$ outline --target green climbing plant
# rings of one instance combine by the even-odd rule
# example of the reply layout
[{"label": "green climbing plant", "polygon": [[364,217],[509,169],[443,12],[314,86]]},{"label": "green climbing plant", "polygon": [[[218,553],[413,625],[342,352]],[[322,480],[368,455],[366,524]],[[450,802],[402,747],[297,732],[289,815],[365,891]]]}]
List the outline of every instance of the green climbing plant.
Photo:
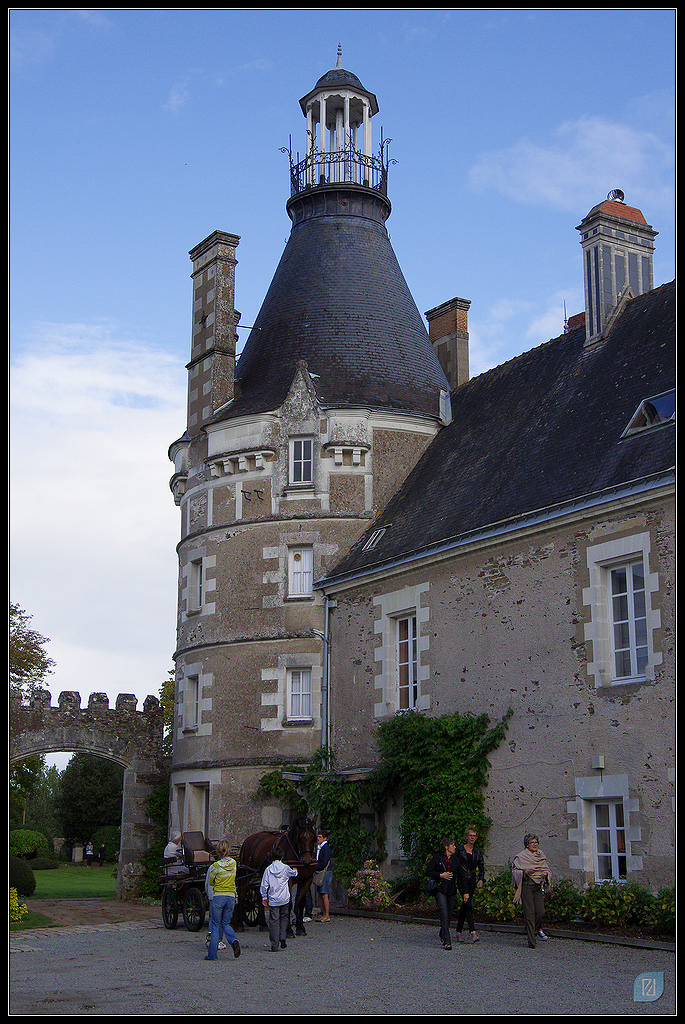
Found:
[{"label": "green climbing plant", "polygon": [[401,792],[403,796],[403,811],[399,828],[400,839],[407,857],[410,875],[421,876],[427,861],[444,837],[452,836],[459,842],[465,829],[472,825],[478,829],[480,847],[487,846],[487,835],[491,822],[484,812],[484,795],[490,763],[487,757],[503,740],[512,711],[508,710],[500,721],[493,724],[485,713],[478,716],[454,714],[435,718],[416,712],[401,713],[381,724],[376,731],[375,736],[382,759],[369,781],[385,796]]},{"label": "green climbing plant", "polygon": [[374,734],[382,759],[364,780],[352,781],[336,769],[333,752],[321,748],[309,766],[302,768],[300,785],[307,794],[306,802],[292,782],[284,779],[279,769],[263,775],[254,798],[275,797],[295,812],[319,811],[321,824],[331,832],[336,876],[347,884],[368,858],[380,862],[385,855],[382,833],[364,827],[362,811],[379,812],[394,794],[403,793],[403,812],[400,824],[400,839],[409,859],[409,874],[420,878],[428,860],[445,835],[460,838],[466,827],[473,825],[479,830],[480,846],[485,845],[490,823],[484,811],[484,793],[489,765],[488,756],[503,740],[511,710],[494,726],[486,714],[476,716],[455,714],[433,718],[417,712],[401,713],[381,724]]},{"label": "green climbing plant", "polygon": [[331,832],[331,846],[335,862],[335,875],[343,884],[347,884],[363,863],[371,857],[381,860],[384,855],[383,837],[377,829],[369,829],[364,826],[361,815],[365,807],[375,811],[369,804],[370,789],[367,780],[351,781],[336,769],[334,755],[329,749],[321,748],[316,754],[310,765],[301,769],[301,785],[307,792],[307,801],[303,800],[292,782],[283,778],[280,770],[267,773],[260,781],[256,795],[257,800],[266,796],[278,799],[295,813],[318,813],[320,826]]}]

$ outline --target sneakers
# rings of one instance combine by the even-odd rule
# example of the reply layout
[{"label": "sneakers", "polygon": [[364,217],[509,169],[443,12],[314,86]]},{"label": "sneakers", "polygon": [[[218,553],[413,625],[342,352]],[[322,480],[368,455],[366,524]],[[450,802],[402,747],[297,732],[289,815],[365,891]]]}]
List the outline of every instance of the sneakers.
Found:
[{"label": "sneakers", "polygon": [[548,936],[546,935],[542,929],[539,929],[537,933],[538,937],[543,940],[547,940]]},{"label": "sneakers", "polygon": [[241,952],[239,941],[237,939],[232,943],[233,955],[234,953],[234,958],[238,958],[240,956]]}]

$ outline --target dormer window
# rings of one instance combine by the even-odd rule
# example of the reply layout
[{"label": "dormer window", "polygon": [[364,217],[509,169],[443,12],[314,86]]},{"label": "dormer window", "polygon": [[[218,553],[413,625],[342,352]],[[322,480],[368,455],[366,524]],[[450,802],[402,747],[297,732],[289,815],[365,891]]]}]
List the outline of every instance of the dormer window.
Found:
[{"label": "dormer window", "polygon": [[642,401],[623,433],[622,437],[626,437],[645,430],[675,421],[675,388]]}]

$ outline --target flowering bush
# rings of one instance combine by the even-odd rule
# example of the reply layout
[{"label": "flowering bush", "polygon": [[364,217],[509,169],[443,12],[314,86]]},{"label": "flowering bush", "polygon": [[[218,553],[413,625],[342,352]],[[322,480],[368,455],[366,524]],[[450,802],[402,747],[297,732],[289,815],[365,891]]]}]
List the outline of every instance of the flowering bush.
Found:
[{"label": "flowering bush", "polygon": [[24,915],[29,912],[25,904],[19,902],[17,891],[15,888],[10,888],[9,919],[11,923],[19,922]]},{"label": "flowering bush", "polygon": [[366,860],[362,869],[356,873],[347,890],[348,899],[366,909],[375,909],[390,905],[392,902],[389,883],[383,878],[376,862],[372,860]]}]

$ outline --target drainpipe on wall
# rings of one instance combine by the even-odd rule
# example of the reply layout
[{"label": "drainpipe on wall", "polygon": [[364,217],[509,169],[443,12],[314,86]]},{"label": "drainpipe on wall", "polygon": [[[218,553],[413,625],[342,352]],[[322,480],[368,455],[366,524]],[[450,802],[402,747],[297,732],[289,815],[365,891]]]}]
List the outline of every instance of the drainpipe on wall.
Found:
[{"label": "drainpipe on wall", "polygon": [[[335,607],[335,601],[331,601],[328,596],[324,595],[325,604],[324,609],[324,632],[312,628],[311,632],[322,639],[324,645],[323,660],[321,713],[322,717],[321,728],[321,745],[323,749],[328,749],[329,733],[329,670],[330,652],[329,625],[330,621],[329,617],[330,609]],[[326,767],[328,767],[328,761],[326,757]]]}]

